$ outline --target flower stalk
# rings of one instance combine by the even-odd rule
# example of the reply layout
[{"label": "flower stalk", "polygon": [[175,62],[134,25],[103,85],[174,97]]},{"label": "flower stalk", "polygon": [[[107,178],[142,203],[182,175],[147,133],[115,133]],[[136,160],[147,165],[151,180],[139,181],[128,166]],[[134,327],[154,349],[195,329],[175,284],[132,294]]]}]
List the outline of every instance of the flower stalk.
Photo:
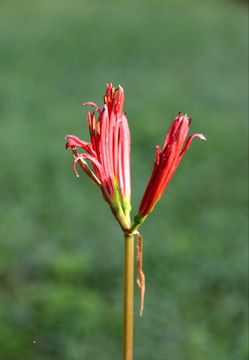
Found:
[{"label": "flower stalk", "polygon": [[133,296],[134,288],[134,234],[125,234],[124,237],[124,285],[123,308],[123,360],[133,360],[133,322],[134,294]]}]

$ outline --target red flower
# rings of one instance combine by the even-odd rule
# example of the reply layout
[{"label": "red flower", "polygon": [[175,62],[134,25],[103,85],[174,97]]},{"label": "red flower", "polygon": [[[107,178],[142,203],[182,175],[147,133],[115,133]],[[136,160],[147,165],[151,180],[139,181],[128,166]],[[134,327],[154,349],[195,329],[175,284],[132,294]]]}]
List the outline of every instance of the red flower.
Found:
[{"label": "red flower", "polygon": [[[181,113],[172,122],[167,134],[161,151],[160,146],[156,146],[157,150],[156,159],[152,173],[139,207],[138,213],[135,218],[135,222],[140,223],[142,218],[148,215],[153,208],[156,202],[159,200],[168,184],[185,152],[187,150],[192,139],[197,136],[201,139],[206,140],[202,134],[194,134],[186,139],[191,121],[191,119]],[[186,140],[183,150],[181,150],[185,141]]]},{"label": "red flower", "polygon": [[[77,176],[79,176],[75,166],[78,161],[82,168],[90,177],[94,183],[100,186],[105,200],[109,203],[114,214],[123,228],[128,229],[130,221],[129,219],[131,187],[130,180],[130,134],[127,119],[123,112],[124,96],[124,92],[121,86],[116,90],[109,82],[104,99],[104,107],[100,108],[94,103],[90,102],[83,104],[95,106],[95,110],[91,113],[87,112],[91,143],[86,142],[73,135],[66,135],[69,140],[66,144],[66,148],[71,147],[75,158],[73,163],[73,167]],[[76,146],[84,149],[86,153],[77,154]],[[92,163],[94,174],[92,171],[84,159],[88,160]],[[99,114],[98,119],[96,119],[96,114]]]}]

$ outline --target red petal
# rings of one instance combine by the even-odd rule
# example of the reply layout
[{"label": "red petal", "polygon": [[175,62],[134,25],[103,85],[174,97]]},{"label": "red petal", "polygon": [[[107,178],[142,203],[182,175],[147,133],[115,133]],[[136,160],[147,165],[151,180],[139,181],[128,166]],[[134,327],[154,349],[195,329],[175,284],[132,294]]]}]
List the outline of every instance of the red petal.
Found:
[{"label": "red petal", "polygon": [[159,145],[156,146],[157,151],[156,156],[156,163],[158,166],[160,158],[161,150]]},{"label": "red petal", "polygon": [[65,148],[68,149],[68,147],[75,146],[80,147],[87,151],[90,154],[94,156],[95,154],[95,153],[92,147],[92,144],[84,141],[73,135],[68,135],[65,137],[71,139],[66,143]]},{"label": "red petal", "polygon": [[130,197],[131,193],[131,189],[130,168],[130,134],[127,120],[125,116],[124,114],[120,122],[120,131],[119,136],[120,134],[119,145],[119,179],[120,189],[122,196],[129,197]]},{"label": "red petal", "polygon": [[96,107],[97,110],[98,108],[98,106],[93,102],[87,102],[82,105],[84,106],[90,105]]},{"label": "red petal", "polygon": [[186,141],[185,145],[179,156],[180,157],[182,157],[185,151],[188,149],[191,142],[194,137],[198,137],[203,140],[206,140],[205,136],[203,134],[199,134],[197,133],[195,134],[194,134],[189,137],[188,138]]},{"label": "red petal", "polygon": [[110,160],[109,147],[109,119],[106,104],[104,108],[104,109],[100,116],[99,123],[100,121],[100,128],[99,149],[100,153],[102,156],[102,161],[103,167],[105,172],[108,177],[112,175],[111,172]]}]

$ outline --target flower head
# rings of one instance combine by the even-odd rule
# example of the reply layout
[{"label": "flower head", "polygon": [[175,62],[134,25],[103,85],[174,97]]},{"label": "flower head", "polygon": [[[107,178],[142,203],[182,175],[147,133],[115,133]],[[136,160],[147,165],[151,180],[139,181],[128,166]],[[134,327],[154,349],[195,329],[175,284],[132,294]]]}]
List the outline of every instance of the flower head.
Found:
[{"label": "flower head", "polygon": [[[168,184],[182,158],[183,155],[188,148],[193,138],[198,137],[201,139],[206,140],[202,134],[192,134],[186,141],[191,119],[185,115],[179,114],[172,123],[167,133],[163,146],[161,151],[160,146],[156,146],[157,152],[153,170],[148,183],[146,189],[139,207],[138,213],[135,218],[137,224],[143,221],[142,219],[149,214],[158,200],[159,200]],[[186,139],[185,147],[183,146]]]},{"label": "flower head", "polygon": [[[127,119],[123,112],[124,96],[124,91],[120,85],[117,90],[109,82],[104,99],[104,104],[103,108],[99,108],[95,103],[91,102],[86,103],[83,105],[92,105],[95,109],[91,114],[88,110],[87,115],[91,142],[86,142],[73,135],[67,135],[68,142],[66,144],[66,148],[71,147],[75,158],[73,163],[73,167],[77,176],[79,176],[76,169],[76,164],[78,161],[82,168],[96,185],[100,186],[104,198],[109,204],[113,213],[123,228],[128,230],[130,221],[129,219],[131,190],[130,177],[130,134]],[[78,153],[75,147],[79,147],[84,149],[85,153]],[[89,160],[91,162],[94,172],[90,168],[85,160]]]}]

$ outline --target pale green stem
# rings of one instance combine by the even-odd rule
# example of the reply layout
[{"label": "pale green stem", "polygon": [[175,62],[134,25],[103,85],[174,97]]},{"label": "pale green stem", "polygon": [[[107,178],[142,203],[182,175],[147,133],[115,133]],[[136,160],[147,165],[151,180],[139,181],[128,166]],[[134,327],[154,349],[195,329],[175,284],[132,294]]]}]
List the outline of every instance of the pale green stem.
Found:
[{"label": "pale green stem", "polygon": [[133,316],[134,290],[134,235],[125,234],[124,239],[124,292],[123,315],[123,360],[133,360]]}]

